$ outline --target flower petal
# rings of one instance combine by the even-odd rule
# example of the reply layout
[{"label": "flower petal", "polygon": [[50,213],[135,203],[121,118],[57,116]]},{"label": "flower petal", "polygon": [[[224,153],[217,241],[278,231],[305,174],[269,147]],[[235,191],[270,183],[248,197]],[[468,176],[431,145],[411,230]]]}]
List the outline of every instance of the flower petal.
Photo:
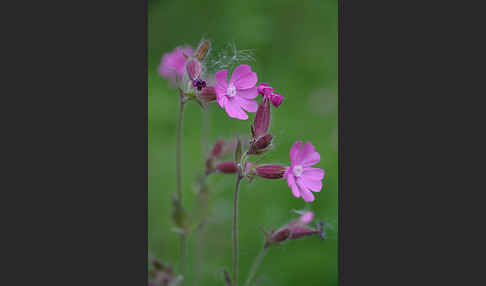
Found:
[{"label": "flower petal", "polygon": [[299,178],[296,182],[301,191],[302,198],[307,202],[311,202],[315,200],[314,196],[310,190],[303,184],[301,179]]},{"label": "flower petal", "polygon": [[233,100],[227,100],[225,104],[225,109],[227,113],[230,117],[242,120],[244,120],[248,119],[248,115],[241,109],[240,105],[236,100],[232,99]]},{"label": "flower petal", "polygon": [[258,107],[258,105],[256,101],[249,99],[247,99],[240,97],[237,96],[234,98],[242,108],[249,112],[256,112]]},{"label": "flower petal", "polygon": [[232,74],[230,82],[235,82],[239,80],[239,79],[243,77],[247,74],[251,72],[251,68],[249,65],[243,64],[235,68]]},{"label": "flower petal", "polygon": [[302,191],[302,196],[305,202],[313,202],[315,199],[314,194],[313,196],[312,192],[307,189],[306,189]]},{"label": "flower petal", "polygon": [[223,108],[224,108],[226,100],[227,86],[227,75],[228,71],[226,70],[221,70],[216,73],[215,78],[216,83],[215,81],[214,87],[217,98],[218,103],[222,109]]},{"label": "flower petal", "polygon": [[300,222],[304,224],[308,224],[312,221],[314,217],[314,213],[312,211],[308,211],[306,212],[299,218],[299,222]]},{"label": "flower petal", "polygon": [[292,147],[290,151],[290,159],[292,167],[294,164],[295,166],[296,160],[297,159],[301,146],[302,142],[301,141],[297,141]]},{"label": "flower petal", "polygon": [[252,72],[245,75],[245,76],[234,82],[234,84],[237,90],[249,89],[250,88],[255,87],[258,80],[258,78],[255,72]]},{"label": "flower petal", "polygon": [[243,89],[247,89],[251,88],[255,86],[258,80],[257,76],[255,72],[251,72],[251,67],[247,65],[241,65],[237,67],[236,67],[232,74],[230,82],[233,82],[237,90]]},{"label": "flower petal", "polygon": [[292,192],[293,195],[298,198],[300,197],[300,191],[295,182],[295,179],[293,175],[289,173],[286,177],[287,179],[288,186],[291,188]]},{"label": "flower petal", "polygon": [[313,146],[311,142],[306,142],[308,143],[305,143],[296,161],[297,161],[298,164],[302,164],[305,168],[306,167],[316,164],[320,161],[320,157],[319,153],[315,152],[314,146]]},{"label": "flower petal", "polygon": [[324,177],[325,173],[323,169],[310,167],[304,167],[303,172],[301,176],[302,178],[312,180],[322,180]]},{"label": "flower petal", "polygon": [[315,192],[320,192],[322,188],[322,182],[319,180],[310,180],[299,177],[298,180],[303,185],[308,189],[309,189]]},{"label": "flower petal", "polygon": [[258,96],[257,88],[255,85],[254,87],[247,89],[245,89],[237,90],[237,95],[244,98],[248,99],[252,99]]},{"label": "flower petal", "polygon": [[226,96],[224,95],[220,95],[218,96],[217,94],[217,101],[221,108],[225,108],[226,103],[228,100]]},{"label": "flower petal", "polygon": [[220,88],[220,92],[223,92],[224,90],[224,94],[226,94],[227,84],[227,78],[228,70],[224,69],[219,71],[215,74],[215,78],[216,82],[215,85],[215,89]]}]

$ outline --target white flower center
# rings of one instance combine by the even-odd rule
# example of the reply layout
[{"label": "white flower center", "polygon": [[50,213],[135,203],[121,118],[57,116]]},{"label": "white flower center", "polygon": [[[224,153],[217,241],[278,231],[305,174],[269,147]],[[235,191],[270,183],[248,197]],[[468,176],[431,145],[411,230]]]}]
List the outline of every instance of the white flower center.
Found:
[{"label": "white flower center", "polygon": [[294,176],[299,177],[300,177],[303,171],[303,167],[300,165],[298,165],[293,168],[293,172]]},{"label": "white flower center", "polygon": [[236,89],[235,87],[231,82],[227,89],[227,96],[230,97],[234,97],[236,94]]}]

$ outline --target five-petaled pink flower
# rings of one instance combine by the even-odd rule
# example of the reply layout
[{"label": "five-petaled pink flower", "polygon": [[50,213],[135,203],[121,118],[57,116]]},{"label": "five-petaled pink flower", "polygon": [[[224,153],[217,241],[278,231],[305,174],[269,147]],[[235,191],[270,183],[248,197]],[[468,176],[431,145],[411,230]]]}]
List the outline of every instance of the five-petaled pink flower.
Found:
[{"label": "five-petaled pink flower", "polygon": [[186,60],[184,54],[190,58],[193,54],[193,49],[189,46],[176,47],[173,51],[172,51],[163,55],[158,71],[161,76],[169,79],[173,85],[177,81],[181,80],[185,72],[185,68]]},{"label": "five-petaled pink flower", "polygon": [[286,178],[288,185],[291,189],[294,196],[298,198],[301,197],[307,202],[311,202],[315,199],[312,192],[320,192],[322,185],[321,181],[324,177],[324,169],[310,167],[320,161],[320,157],[319,153],[315,152],[314,147],[310,142],[305,143],[301,150],[302,141],[297,141],[290,150],[290,157],[291,165],[287,169],[283,177]]},{"label": "five-petaled pink flower", "polygon": [[231,76],[229,83],[227,80],[228,70],[222,70],[217,72],[215,76],[216,82],[215,86],[214,86],[219,106],[225,109],[226,112],[230,117],[242,120],[248,119],[248,115],[242,110],[242,108],[248,112],[256,112],[258,107],[257,103],[254,99],[258,94],[256,84],[258,79],[256,73],[251,71],[251,67],[247,65],[241,65],[236,67]]}]

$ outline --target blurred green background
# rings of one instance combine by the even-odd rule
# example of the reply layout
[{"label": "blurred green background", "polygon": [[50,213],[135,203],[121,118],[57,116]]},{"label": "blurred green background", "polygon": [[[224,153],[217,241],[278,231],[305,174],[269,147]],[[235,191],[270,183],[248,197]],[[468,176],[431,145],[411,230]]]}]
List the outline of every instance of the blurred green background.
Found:
[{"label": "blurred green background", "polygon": [[[324,241],[314,236],[288,242],[284,246],[272,247],[265,258],[257,276],[263,277],[260,285],[337,285],[338,157],[338,0],[297,1],[293,0],[241,1],[149,1],[148,22],[149,198],[148,229],[149,253],[172,265],[177,266],[179,250],[179,236],[172,231],[170,195],[175,192],[175,152],[178,94],[157,72],[162,54],[184,44],[196,47],[202,37],[211,39],[215,53],[232,42],[239,49],[253,49],[255,61],[250,64],[261,82],[269,82],[285,99],[278,109],[272,108],[271,132],[275,137],[275,147],[264,161],[289,165],[289,149],[297,140],[312,141],[322,160],[316,166],[326,171],[321,193],[315,193],[316,199],[311,205],[294,197],[284,180],[267,180],[258,178],[250,185],[244,180],[241,185],[239,238],[240,252],[240,284],[246,277],[250,266],[263,244],[263,229],[277,228],[296,217],[292,210],[310,208],[315,212],[316,218],[328,222],[333,229],[328,230],[328,239]],[[199,285],[223,285],[221,269],[231,270],[231,236],[234,177],[230,175],[214,175],[210,180],[211,190],[210,202],[211,220],[206,229],[206,248],[204,252],[203,278]],[[203,168],[204,160],[201,144],[201,108],[191,101],[186,107],[183,135],[183,179],[184,205],[191,209],[196,197],[194,181]],[[211,126],[209,139],[212,144],[219,138],[230,138],[237,134],[248,134],[254,114],[246,122],[230,118],[214,103],[210,109]],[[194,237],[189,237],[186,285],[193,285]]]}]

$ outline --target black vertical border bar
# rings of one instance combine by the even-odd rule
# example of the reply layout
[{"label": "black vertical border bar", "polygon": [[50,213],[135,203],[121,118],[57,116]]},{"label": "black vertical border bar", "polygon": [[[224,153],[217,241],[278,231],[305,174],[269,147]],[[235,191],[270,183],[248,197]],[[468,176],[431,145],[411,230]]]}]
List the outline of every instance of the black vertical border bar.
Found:
[{"label": "black vertical border bar", "polygon": [[343,0],[338,0],[339,3],[338,8],[338,238],[338,285],[343,286],[344,284],[343,269],[343,246],[344,242],[343,235],[343,181],[343,139],[343,88],[342,65],[342,57],[343,21]]}]

